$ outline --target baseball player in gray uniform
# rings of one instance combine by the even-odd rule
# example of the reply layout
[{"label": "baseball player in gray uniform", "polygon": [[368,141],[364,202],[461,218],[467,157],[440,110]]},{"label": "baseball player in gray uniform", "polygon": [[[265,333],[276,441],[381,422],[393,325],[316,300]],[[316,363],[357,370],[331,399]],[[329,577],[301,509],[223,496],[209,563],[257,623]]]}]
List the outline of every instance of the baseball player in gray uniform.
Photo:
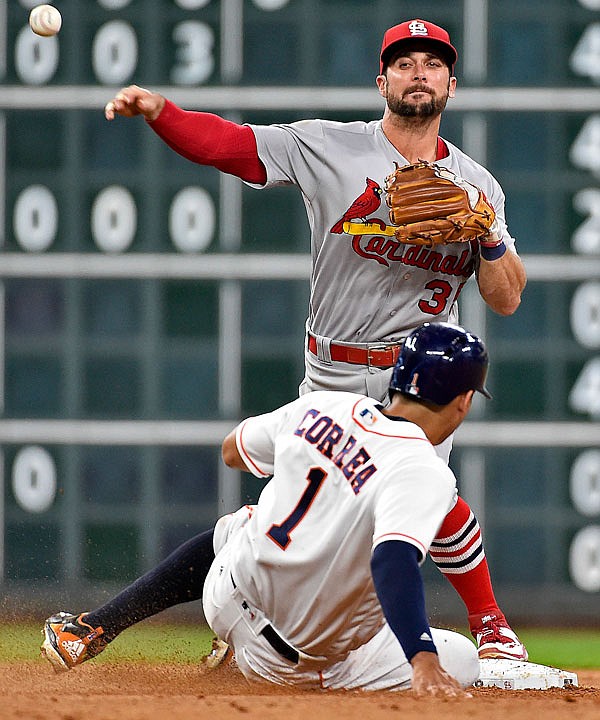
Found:
[{"label": "baseball player in gray uniform", "polygon": [[[121,90],[105,107],[106,119],[143,115],[152,129],[173,149],[194,162],[211,165],[260,189],[289,184],[301,190],[310,226],[312,262],[310,306],[306,325],[305,372],[299,394],[319,390],[340,390],[359,393],[385,401],[387,386],[405,337],[422,322],[458,321],[458,295],[470,277],[475,276],[483,300],[497,313],[508,316],[517,309],[527,277],[506,224],[504,195],[498,181],[483,167],[439,135],[441,113],[457,88],[453,71],[458,56],[446,30],[430,22],[415,18],[388,29],[383,38],[376,86],[386,102],[383,117],[379,121],[342,123],[316,119],[272,126],[238,125],[210,113],[184,111],[157,93],[133,85]],[[399,243],[388,225],[387,207],[382,200],[385,178],[398,166],[424,160],[442,165],[483,190],[496,212],[496,229],[481,243],[457,243],[427,247]],[[462,597],[481,657],[527,658],[527,652],[509,625],[494,596],[479,525],[465,500],[457,496],[431,547],[430,556]],[[452,440],[451,436],[436,447],[439,456],[448,461]]]},{"label": "baseball player in gray uniform", "polygon": [[[267,480],[256,506],[246,507],[217,521],[212,538],[214,555],[203,584],[203,608],[208,623],[234,650],[239,669],[250,681],[265,681],[309,689],[413,690],[419,694],[457,695],[480,676],[476,645],[459,633],[429,628],[419,568],[454,498],[455,476],[433,449],[467,417],[475,390],[489,397],[485,382],[489,358],[481,340],[461,327],[446,323],[426,323],[408,335],[392,374],[389,390],[391,403],[387,409],[375,399],[347,392],[312,392],[270,413],[244,420],[223,441],[224,462]],[[63,613],[47,619],[43,651],[58,669],[69,669],[104,649],[99,642],[115,621],[133,624],[129,611],[132,595],[128,590],[110,608],[76,616]],[[164,595],[174,578],[188,592],[186,576],[177,573],[181,557],[159,568],[133,589],[147,604],[151,595]],[[205,547],[207,538],[199,537],[197,548]],[[205,558],[192,565],[207,566]]]}]

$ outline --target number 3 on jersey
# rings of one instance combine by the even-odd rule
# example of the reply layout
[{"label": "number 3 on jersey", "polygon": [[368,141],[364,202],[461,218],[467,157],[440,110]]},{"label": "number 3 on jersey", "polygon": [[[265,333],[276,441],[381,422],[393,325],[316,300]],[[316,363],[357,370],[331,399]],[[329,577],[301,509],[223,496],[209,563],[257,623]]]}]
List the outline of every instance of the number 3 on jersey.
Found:
[{"label": "number 3 on jersey", "polygon": [[[453,287],[450,283],[444,280],[436,280],[429,281],[424,287],[431,291],[431,296],[427,299],[421,299],[418,304],[420,310],[424,313],[433,315],[437,315],[444,311],[448,304],[448,299],[452,293]],[[457,300],[460,293],[466,282],[461,282],[457,289],[450,304],[452,305]]]},{"label": "number 3 on jersey", "polygon": [[290,535],[306,514],[315,498],[323,482],[328,475],[321,467],[312,467],[309,471],[307,476],[308,484],[297,504],[288,517],[280,524],[273,524],[266,534],[282,549],[285,550],[291,541]]}]

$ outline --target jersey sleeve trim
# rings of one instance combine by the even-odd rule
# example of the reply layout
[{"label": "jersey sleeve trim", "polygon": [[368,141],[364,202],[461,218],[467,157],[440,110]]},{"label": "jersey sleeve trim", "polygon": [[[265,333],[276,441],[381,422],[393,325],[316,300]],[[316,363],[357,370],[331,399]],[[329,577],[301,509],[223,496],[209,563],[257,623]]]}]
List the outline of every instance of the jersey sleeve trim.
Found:
[{"label": "jersey sleeve trim", "polygon": [[238,425],[236,432],[236,446],[244,462],[251,473],[257,477],[264,478],[269,477],[272,473],[266,472],[257,465],[251,457],[246,449],[243,436],[248,420],[248,418]]},{"label": "jersey sleeve trim", "polygon": [[411,536],[400,533],[391,532],[381,535],[374,539],[373,545],[373,549],[382,543],[391,540],[398,540],[410,543],[411,545],[415,546],[421,555],[421,562],[424,560],[427,554],[427,550],[423,544],[417,539]]}]

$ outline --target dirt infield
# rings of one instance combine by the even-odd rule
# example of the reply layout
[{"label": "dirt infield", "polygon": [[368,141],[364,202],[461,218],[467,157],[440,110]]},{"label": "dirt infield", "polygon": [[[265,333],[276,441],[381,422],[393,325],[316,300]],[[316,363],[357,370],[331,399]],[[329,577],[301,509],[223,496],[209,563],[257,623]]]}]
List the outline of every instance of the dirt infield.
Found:
[{"label": "dirt infield", "polygon": [[471,720],[531,720],[536,717],[546,720],[598,720],[600,716],[600,671],[582,671],[578,673],[580,687],[566,690],[526,691],[506,691],[490,688],[472,690],[472,698],[456,700],[416,699],[410,693],[298,692],[273,687],[249,686],[236,670],[222,669],[211,672],[191,665],[164,665],[89,663],[69,673],[57,674],[43,662],[0,663],[0,720],[46,720],[50,717],[59,720],[147,720],[151,718],[234,720],[317,720],[378,720],[401,716],[403,720],[431,720],[449,716]]}]

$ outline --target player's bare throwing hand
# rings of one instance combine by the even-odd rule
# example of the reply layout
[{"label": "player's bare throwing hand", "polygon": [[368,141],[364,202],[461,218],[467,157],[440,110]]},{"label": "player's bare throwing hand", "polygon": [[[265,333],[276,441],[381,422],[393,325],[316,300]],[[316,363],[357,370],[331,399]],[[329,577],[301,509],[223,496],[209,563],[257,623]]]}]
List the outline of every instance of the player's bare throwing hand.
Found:
[{"label": "player's bare throwing hand", "polygon": [[143,115],[145,119],[151,122],[158,118],[165,104],[165,98],[158,94],[135,85],[131,85],[119,91],[115,97],[106,104],[105,109],[105,116],[107,120],[113,120],[117,114],[125,117],[133,117],[137,115]]}]

